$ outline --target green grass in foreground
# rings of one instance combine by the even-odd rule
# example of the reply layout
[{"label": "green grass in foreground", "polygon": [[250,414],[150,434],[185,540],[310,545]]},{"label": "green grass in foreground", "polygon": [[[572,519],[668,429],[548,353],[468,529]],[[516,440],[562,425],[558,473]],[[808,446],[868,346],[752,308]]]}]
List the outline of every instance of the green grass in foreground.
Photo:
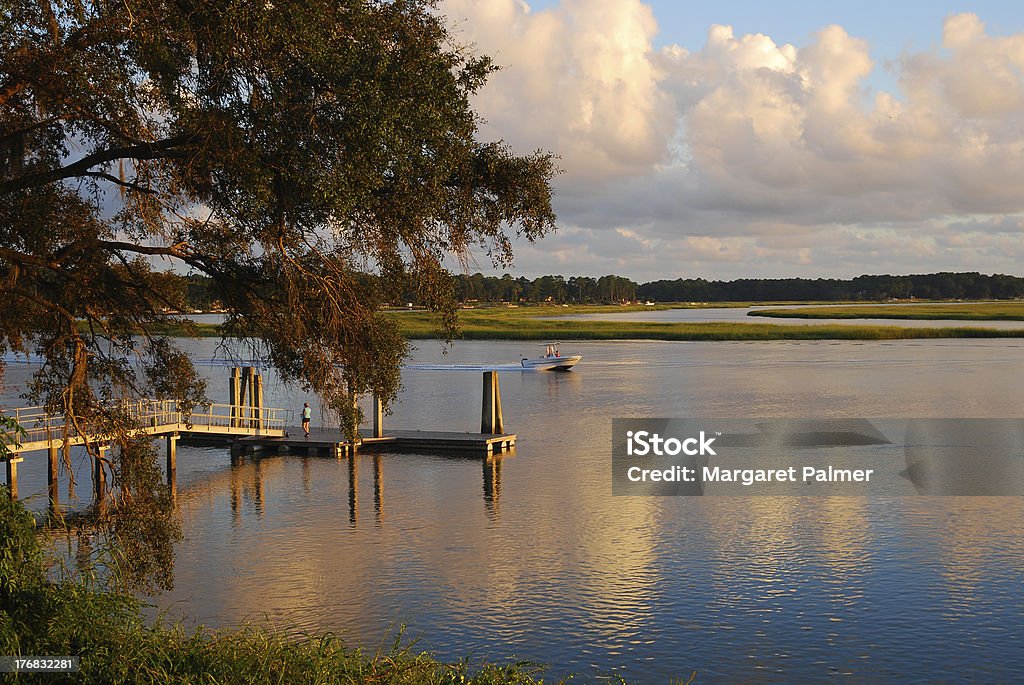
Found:
[{"label": "green grass in foreground", "polygon": [[759,310],[750,313],[750,316],[815,319],[853,319],[870,318],[874,319],[955,320],[1024,320],[1024,302],[1014,301],[1008,302],[940,303],[928,303],[876,306],[816,307],[812,309]]},{"label": "green grass in foreground", "polygon": [[187,630],[180,625],[146,625],[140,601],[129,595],[106,591],[72,580],[53,582],[47,578],[48,557],[35,530],[33,516],[18,502],[11,501],[7,488],[0,485],[0,656],[80,656],[81,671],[75,674],[25,673],[7,677],[10,683],[183,684],[290,684],[300,685],[370,683],[382,685],[530,684],[539,682],[540,667],[528,663],[493,664],[444,663],[401,643],[402,636],[372,654],[348,647],[332,633],[296,634],[249,625],[235,630]]}]

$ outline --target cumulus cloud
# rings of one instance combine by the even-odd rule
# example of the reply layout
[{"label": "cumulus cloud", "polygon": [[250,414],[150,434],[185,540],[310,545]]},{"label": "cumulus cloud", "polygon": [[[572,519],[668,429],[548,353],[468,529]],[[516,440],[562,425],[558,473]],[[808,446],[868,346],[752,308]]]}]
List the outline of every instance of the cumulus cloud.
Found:
[{"label": "cumulus cloud", "polygon": [[570,182],[581,182],[644,170],[662,160],[677,122],[673,100],[660,85],[662,78],[650,43],[658,28],[650,8],[636,0],[566,0],[557,8],[536,12],[518,0],[447,0],[442,7],[452,24],[456,37],[485,49],[503,69],[493,76],[475,104],[487,119],[487,130],[523,149],[542,147],[558,152],[564,167],[571,172]]},{"label": "cumulus cloud", "polygon": [[[957,267],[1008,271],[1009,237],[982,225],[1019,225],[1024,197],[1024,35],[992,36],[974,13],[948,16],[932,50],[903,54],[891,64],[900,85],[896,93],[878,92],[867,85],[877,68],[867,41],[835,25],[821,28],[805,46],[781,45],[765,34],[736,35],[730,26],[712,26],[699,50],[673,44],[655,51],[656,19],[640,0],[565,0],[556,7],[535,13],[520,0],[446,0],[443,7],[461,36],[493,55],[504,68],[480,94],[477,106],[489,123],[485,134],[506,139],[520,149],[547,148],[561,155],[566,173],[559,182],[558,211],[576,243],[583,236],[623,248],[623,235],[636,242],[649,264],[644,268],[636,251],[622,251],[621,263],[664,275],[676,264],[705,265],[712,276],[754,261],[780,275],[834,269],[850,274],[875,269],[864,262],[864,254],[902,271]],[[609,250],[597,247],[584,253],[606,269]]]}]

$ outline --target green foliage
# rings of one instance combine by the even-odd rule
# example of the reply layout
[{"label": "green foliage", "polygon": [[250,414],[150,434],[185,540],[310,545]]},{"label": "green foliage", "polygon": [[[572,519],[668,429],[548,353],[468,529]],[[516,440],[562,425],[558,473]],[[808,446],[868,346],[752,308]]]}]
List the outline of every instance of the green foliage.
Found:
[{"label": "green foliage", "polygon": [[[454,298],[443,260],[481,248],[501,265],[511,260],[511,234],[535,240],[554,227],[550,181],[555,172],[552,155],[540,152],[518,157],[504,144],[480,140],[470,99],[494,68],[488,58],[457,46],[432,0],[285,0],[255,3],[148,0],[12,0],[0,17],[0,352],[35,353],[44,358],[25,395],[63,415],[78,432],[112,434],[116,504],[102,528],[129,547],[125,562],[143,550],[163,558],[154,536],[175,532],[158,509],[170,506],[153,474],[152,455],[134,444],[137,427],[119,408],[123,399],[154,396],[177,399],[186,412],[206,399],[191,363],[161,332],[169,324],[187,331],[189,324],[166,313],[182,309],[199,284],[229,311],[222,333],[275,367],[284,378],[320,395],[353,434],[360,418],[350,396],[372,392],[389,402],[398,392],[406,339],[378,307],[399,292],[411,292],[437,313],[446,332],[454,326]],[[159,568],[142,561],[123,575],[128,579]],[[166,270],[189,273],[188,282]]]},{"label": "green foliage", "polygon": [[27,434],[23,427],[13,418],[0,413],[0,459],[3,459],[12,453],[20,442]]},{"label": "green foliage", "polygon": [[104,544],[103,559],[108,568],[103,577],[115,588],[151,592],[173,588],[174,544],[181,539],[181,526],[174,513],[170,488],[165,485],[163,473],[157,465],[157,450],[145,435],[121,441],[119,458],[114,465],[114,473],[119,489],[103,509],[95,512],[98,531]]},{"label": "green foliage", "polygon": [[921,299],[1006,299],[1024,297],[1024,279],[1001,274],[985,275],[974,272],[962,273],[941,273],[898,276],[890,275],[864,275],[849,279],[806,279],[798,278],[776,279],[739,279],[727,282],[692,279],[661,280],[641,285],[638,290],[639,297],[661,301],[696,301],[707,302],[740,301],[764,302],[779,301],[861,301],[916,298]]},{"label": "green foliage", "polygon": [[21,593],[34,591],[44,583],[43,552],[35,530],[35,521],[31,513],[18,502],[11,499],[9,489],[5,486],[0,486],[0,606]]},{"label": "green foliage", "polygon": [[187,421],[195,407],[208,404],[206,398],[207,382],[196,370],[187,354],[173,346],[166,337],[155,338],[149,348],[150,356],[144,370],[153,397],[157,399],[170,399],[177,400],[177,407]]},{"label": "green foliage", "polygon": [[[288,379],[322,395],[352,429],[356,423],[350,393],[373,392],[388,401],[397,393],[405,340],[376,307],[397,293],[414,292],[451,331],[454,299],[443,259],[480,247],[499,265],[511,260],[510,232],[534,240],[553,228],[550,181],[555,171],[551,154],[514,155],[503,143],[480,141],[470,99],[494,68],[489,58],[458,47],[432,1],[317,0],[258,3],[97,0],[88,4],[19,0],[9,4],[0,41],[0,277],[5,296],[0,318],[0,350],[36,351],[51,360],[36,394],[71,413],[89,405],[90,385],[98,380],[142,390],[127,369],[99,363],[138,351],[140,331],[144,355],[158,355],[161,343],[151,340],[167,309],[181,309],[192,286],[203,282],[208,297],[229,309],[224,333],[249,343]],[[187,285],[152,266],[153,259],[192,273]]]}]

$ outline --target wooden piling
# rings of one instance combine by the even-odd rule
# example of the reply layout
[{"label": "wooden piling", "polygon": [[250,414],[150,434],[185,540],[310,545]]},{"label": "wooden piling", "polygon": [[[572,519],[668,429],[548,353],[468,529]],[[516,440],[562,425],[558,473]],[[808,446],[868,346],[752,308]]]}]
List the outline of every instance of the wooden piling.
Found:
[{"label": "wooden piling", "polygon": [[110,449],[106,444],[98,447],[97,455],[94,458],[94,490],[96,502],[100,507],[105,503],[106,497],[106,472],[104,466],[106,459],[106,452]]},{"label": "wooden piling", "polygon": [[376,394],[373,397],[374,406],[373,413],[373,432],[372,434],[374,438],[383,438],[383,406],[382,401]]},{"label": "wooden piling", "polygon": [[9,492],[9,496],[14,500],[18,499],[18,483],[17,464],[23,461],[22,457],[15,455],[10,455],[6,460],[6,475]]},{"label": "wooden piling", "polygon": [[239,426],[247,427],[251,427],[251,419],[252,415],[251,410],[253,391],[254,387],[253,378],[253,367],[246,366],[242,368],[240,406],[240,415],[242,419]]},{"label": "wooden piling", "polygon": [[493,433],[494,412],[493,399],[493,371],[485,371],[483,374],[482,397],[481,434],[488,434]]},{"label": "wooden piling", "polygon": [[503,432],[503,420],[500,399],[498,376],[497,371],[485,371],[483,375],[483,387],[481,429],[481,434],[497,434]]},{"label": "wooden piling", "polygon": [[241,398],[240,399],[241,369],[238,367],[233,367],[231,371],[231,376],[229,384],[229,404],[231,405],[230,422],[230,426],[234,428],[239,426]]},{"label": "wooden piling", "polygon": [[264,427],[262,419],[263,415],[264,394],[262,374],[256,373],[253,378],[252,407],[252,416],[254,420],[253,426],[261,433]]},{"label": "wooden piling", "polygon": [[179,433],[173,433],[166,436],[166,475],[168,485],[173,485],[175,481],[176,469],[176,447],[179,437]]},{"label": "wooden piling", "polygon": [[58,447],[51,444],[48,448],[48,466],[47,473],[48,495],[52,507],[56,507],[59,503],[59,493],[58,470],[59,466],[58,455]]},{"label": "wooden piling", "polygon": [[501,404],[500,389],[498,373],[494,372],[493,388],[494,398],[493,397],[494,413],[494,424],[492,433],[497,434],[504,433],[502,409]]}]

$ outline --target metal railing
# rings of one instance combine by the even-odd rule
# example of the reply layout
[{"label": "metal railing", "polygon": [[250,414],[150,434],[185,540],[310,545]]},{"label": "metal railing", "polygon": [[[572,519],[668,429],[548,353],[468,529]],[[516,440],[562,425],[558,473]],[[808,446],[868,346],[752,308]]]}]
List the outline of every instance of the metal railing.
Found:
[{"label": "metal railing", "polygon": [[[261,435],[271,431],[284,431],[291,417],[292,410],[268,407],[255,407],[216,403],[195,406],[189,414],[184,414],[174,400],[143,399],[132,401],[122,401],[116,408],[139,429],[152,434],[175,432],[188,432]],[[49,412],[42,406],[18,408],[8,413],[26,432],[19,440],[21,444],[52,442],[62,442],[65,436],[74,443],[102,438],[102,429],[90,423],[82,423],[82,433],[63,413]]]}]

